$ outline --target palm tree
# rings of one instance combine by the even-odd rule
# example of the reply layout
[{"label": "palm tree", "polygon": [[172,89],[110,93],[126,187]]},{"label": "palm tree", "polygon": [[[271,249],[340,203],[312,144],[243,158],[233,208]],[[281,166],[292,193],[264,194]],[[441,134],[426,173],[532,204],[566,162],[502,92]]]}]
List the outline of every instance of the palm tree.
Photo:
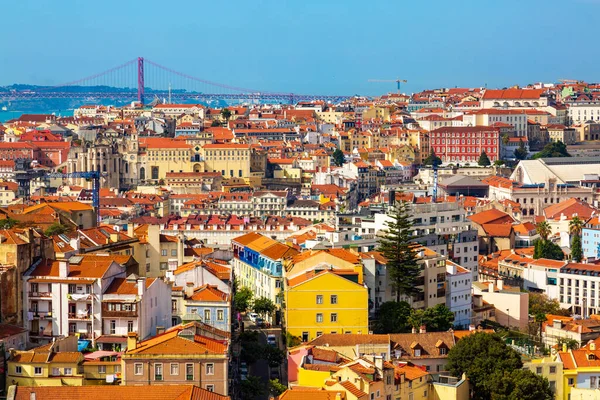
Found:
[{"label": "palm tree", "polygon": [[574,217],[573,217],[569,223],[569,231],[571,235],[580,235],[581,232],[584,224],[583,220],[576,216]]},{"label": "palm tree", "polygon": [[537,232],[544,241],[547,241],[551,233],[551,228],[547,221],[540,221],[536,226],[536,228]]}]

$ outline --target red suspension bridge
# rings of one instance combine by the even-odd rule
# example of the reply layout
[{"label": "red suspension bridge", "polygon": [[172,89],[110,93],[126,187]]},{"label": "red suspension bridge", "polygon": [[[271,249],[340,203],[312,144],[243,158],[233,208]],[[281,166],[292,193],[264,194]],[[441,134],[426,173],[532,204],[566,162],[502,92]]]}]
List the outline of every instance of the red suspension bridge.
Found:
[{"label": "red suspension bridge", "polygon": [[54,99],[58,98],[75,99],[83,98],[91,101],[95,99],[110,99],[128,101],[136,100],[142,103],[148,100],[157,99],[161,101],[170,98],[172,102],[194,100],[201,101],[222,100],[245,101],[280,102],[293,103],[299,101],[318,99],[335,102],[349,98],[351,96],[312,95],[262,91],[228,85],[210,81],[179,72],[149,60],[140,57],[123,64],[99,73],[75,81],[53,86],[37,87],[33,89],[21,90],[0,88],[0,101],[10,101],[40,99]]}]

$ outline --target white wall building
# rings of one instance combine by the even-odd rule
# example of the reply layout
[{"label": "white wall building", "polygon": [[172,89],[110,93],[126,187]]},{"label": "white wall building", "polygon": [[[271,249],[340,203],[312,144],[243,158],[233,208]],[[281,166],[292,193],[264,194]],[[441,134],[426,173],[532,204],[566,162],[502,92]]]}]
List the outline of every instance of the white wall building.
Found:
[{"label": "white wall building", "polygon": [[446,261],[446,305],[453,313],[455,317],[454,321],[454,325],[463,327],[468,326],[472,323],[472,297],[471,293],[472,279],[472,275],[470,271],[450,261]]}]

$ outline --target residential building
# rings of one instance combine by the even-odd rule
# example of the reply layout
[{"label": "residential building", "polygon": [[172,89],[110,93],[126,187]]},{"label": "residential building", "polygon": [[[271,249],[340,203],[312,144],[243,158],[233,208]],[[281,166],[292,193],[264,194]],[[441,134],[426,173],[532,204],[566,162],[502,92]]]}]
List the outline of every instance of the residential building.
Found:
[{"label": "residential building", "polygon": [[[241,287],[246,287],[252,290],[255,297],[267,297],[278,306],[278,310],[281,304],[283,285],[283,261],[298,254],[297,250],[257,233],[250,233],[236,238],[231,242],[234,256],[232,261],[234,273]],[[275,323],[279,322],[280,314],[276,312]]]},{"label": "residential building", "polygon": [[322,270],[314,269],[286,280],[285,297],[285,319],[286,331],[306,342],[317,338],[325,333],[336,333],[355,334],[368,333],[368,294],[366,286],[362,283],[362,277],[353,270]]},{"label": "residential building", "polygon": [[188,172],[197,171],[202,172],[199,164],[192,164],[191,151],[191,146],[183,140],[164,138],[141,138],[139,142],[139,147],[142,152],[141,161],[141,165],[139,173],[139,180],[157,183],[165,179],[168,172]]},{"label": "residential building", "polygon": [[570,145],[579,142],[579,135],[575,128],[570,128],[560,124],[552,124],[546,126],[547,131],[551,142],[556,142],[560,141],[566,145]]},{"label": "residential building", "polygon": [[549,105],[548,98],[544,93],[544,89],[527,89],[512,88],[499,90],[491,89],[486,89],[483,94],[480,100],[480,106],[485,109],[490,108],[526,109],[529,108],[543,108]]},{"label": "residential building", "polygon": [[[230,332],[232,311],[231,306],[231,297],[229,293],[222,291],[215,285],[206,284],[196,288],[190,283],[184,289],[182,299],[177,301],[181,302],[180,313],[176,316],[183,322],[200,321],[208,325],[225,332]],[[177,298],[174,294],[173,299]]]},{"label": "residential building", "polygon": [[544,358],[534,359],[528,362],[524,362],[523,368],[527,369],[536,374],[547,379],[551,389],[554,394],[556,400],[563,400],[563,363],[556,357],[542,357]]},{"label": "residential building", "polygon": [[510,287],[504,284],[502,280],[498,280],[495,282],[472,282],[473,296],[481,295],[482,300],[489,304],[493,304],[495,308],[494,315],[497,322],[505,326],[515,327],[522,331],[526,330],[529,320],[528,312],[529,308],[529,295],[525,292],[521,292],[519,287]]},{"label": "residential building", "polygon": [[471,286],[473,277],[471,272],[465,268],[450,261],[446,260],[446,279],[445,283],[446,289],[446,305],[454,315],[454,326],[459,327],[468,327],[472,322],[472,303]]},{"label": "residential building", "polygon": [[195,385],[178,384],[166,386],[159,391],[151,389],[148,385],[128,386],[85,386],[81,387],[73,386],[56,386],[40,387],[12,386],[9,388],[7,400],[55,399],[84,399],[107,400],[143,397],[148,400],[228,400],[229,396],[223,396],[216,393],[212,393]]},{"label": "residential building", "polygon": [[[586,399],[593,399],[596,395],[598,389],[600,389],[600,350],[596,350],[595,342],[589,349],[568,350],[563,347],[563,351],[559,352],[557,360],[561,361],[563,365],[562,385],[563,391],[563,399],[579,398]],[[578,397],[574,397],[576,392]]]},{"label": "residential building", "polygon": [[128,386],[134,386],[142,384],[157,386],[166,387],[175,384],[193,384],[206,390],[227,396],[229,391],[228,366],[229,337],[213,334],[211,338],[203,326],[193,324],[179,325],[144,341],[137,343],[137,336],[135,332],[128,334],[127,350],[122,356],[123,367],[122,384]]},{"label": "residential building", "polygon": [[527,121],[528,117],[525,109],[490,108],[492,109],[481,109],[474,111],[466,112],[462,117],[463,126],[496,126],[499,124],[506,124],[512,126],[512,128],[517,137],[525,137],[527,133]]},{"label": "residential building", "polygon": [[560,268],[558,275],[560,296],[559,301],[562,308],[570,309],[573,314],[580,315],[584,318],[593,314],[597,314],[600,306],[600,265],[577,263],[568,263]]}]

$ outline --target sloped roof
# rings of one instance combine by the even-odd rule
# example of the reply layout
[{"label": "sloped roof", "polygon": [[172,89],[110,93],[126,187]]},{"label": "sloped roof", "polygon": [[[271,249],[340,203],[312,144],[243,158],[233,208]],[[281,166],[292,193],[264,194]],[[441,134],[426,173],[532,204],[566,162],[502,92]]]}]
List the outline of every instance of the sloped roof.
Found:
[{"label": "sloped roof", "polygon": [[193,385],[161,385],[159,389],[155,386],[130,386],[101,385],[97,386],[38,386],[34,387],[16,386],[15,400],[31,400],[35,392],[35,398],[42,400],[62,400],[66,399],[79,400],[89,399],[100,400],[130,399],[143,400],[225,400],[230,398],[206,390]]}]

